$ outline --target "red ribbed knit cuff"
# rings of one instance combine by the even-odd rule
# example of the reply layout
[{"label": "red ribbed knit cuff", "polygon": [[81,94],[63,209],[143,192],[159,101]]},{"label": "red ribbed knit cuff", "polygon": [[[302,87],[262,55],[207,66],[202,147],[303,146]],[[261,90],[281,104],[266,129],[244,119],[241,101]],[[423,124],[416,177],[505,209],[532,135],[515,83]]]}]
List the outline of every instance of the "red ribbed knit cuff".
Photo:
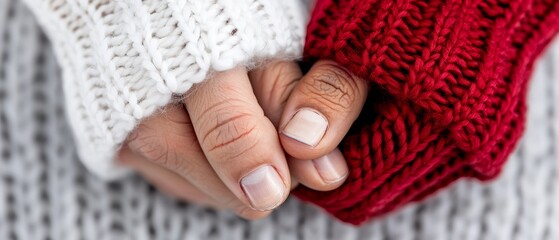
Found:
[{"label": "red ribbed knit cuff", "polygon": [[346,137],[342,145],[350,170],[349,178],[343,186],[331,192],[318,192],[302,187],[295,192],[302,199],[317,204],[343,221],[358,224],[370,218],[384,214],[412,201],[418,201],[462,177],[473,177],[483,180],[494,178],[499,172],[521,135],[524,126],[526,90],[534,60],[559,30],[559,3],[554,0],[495,0],[473,1],[445,0],[422,1],[404,0],[319,0],[309,26],[305,54],[308,60],[326,59],[333,60],[362,78],[371,82],[369,98],[360,118],[353,127],[357,130]]}]

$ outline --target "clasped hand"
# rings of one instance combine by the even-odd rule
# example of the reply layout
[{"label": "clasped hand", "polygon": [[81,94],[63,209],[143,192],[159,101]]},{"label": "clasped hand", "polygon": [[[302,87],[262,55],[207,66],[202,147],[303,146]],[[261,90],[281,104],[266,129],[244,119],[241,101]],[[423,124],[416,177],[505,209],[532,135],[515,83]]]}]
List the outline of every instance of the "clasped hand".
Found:
[{"label": "clasped hand", "polygon": [[186,201],[222,209],[228,209],[247,219],[257,219],[267,215],[287,198],[291,189],[300,184],[319,191],[333,190],[341,185],[348,176],[348,168],[343,156],[337,147],[359,115],[367,96],[367,83],[330,61],[319,61],[304,77],[296,62],[273,62],[251,72],[241,67],[216,74],[187,93],[179,104],[170,105],[161,112],[143,121],[128,138],[120,150],[117,158],[123,164],[135,169],[160,190]]}]

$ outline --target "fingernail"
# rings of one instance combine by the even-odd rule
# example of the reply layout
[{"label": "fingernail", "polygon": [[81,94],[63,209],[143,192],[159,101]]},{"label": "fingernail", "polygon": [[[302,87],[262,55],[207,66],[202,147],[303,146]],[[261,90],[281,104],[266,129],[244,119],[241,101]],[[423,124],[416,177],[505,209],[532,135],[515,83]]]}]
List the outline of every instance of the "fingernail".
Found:
[{"label": "fingernail", "polygon": [[330,184],[337,183],[342,180],[346,178],[348,174],[348,169],[343,156],[341,152],[337,149],[332,152],[324,156],[319,158],[312,161],[315,168],[324,182]]},{"label": "fingernail", "polygon": [[255,210],[264,211],[270,210],[275,208],[283,201],[285,192],[285,186],[280,176],[273,166],[262,166],[244,177],[241,181],[242,188],[250,203]]},{"label": "fingernail", "polygon": [[328,126],[328,122],[324,116],[317,111],[311,109],[305,108],[298,111],[289,121],[285,126],[282,132],[284,135],[307,145],[314,147],[320,142],[324,135]]}]

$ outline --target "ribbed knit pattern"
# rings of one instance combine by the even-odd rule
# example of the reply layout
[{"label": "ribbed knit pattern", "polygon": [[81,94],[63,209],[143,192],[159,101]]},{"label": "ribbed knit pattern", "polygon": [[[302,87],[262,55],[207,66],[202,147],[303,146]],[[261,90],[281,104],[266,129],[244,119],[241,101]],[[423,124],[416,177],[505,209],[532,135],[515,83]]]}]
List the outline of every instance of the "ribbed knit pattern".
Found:
[{"label": "ribbed knit pattern", "polygon": [[64,91],[71,124],[74,129],[80,156],[85,165],[101,177],[113,178],[122,174],[123,170],[115,166],[112,160],[116,150],[139,121],[171,102],[174,96],[181,96],[195,84],[207,78],[212,72],[227,70],[239,65],[254,66],[269,58],[294,59],[300,56],[304,39],[307,9],[300,0],[203,0],[118,0],[24,0],[35,14],[53,43],[55,52],[64,71]]},{"label": "ribbed knit pattern", "polygon": [[326,193],[316,192],[301,188],[297,195],[321,206],[343,221],[358,224],[372,217],[384,214],[412,201],[420,200],[461,177],[472,177],[482,180],[491,179],[498,175],[505,161],[515,146],[524,128],[526,89],[534,60],[559,30],[559,0],[483,0],[471,1],[449,0],[418,1],[412,0],[319,0],[308,30],[306,53],[309,59],[332,59],[371,83],[368,102],[362,115],[355,127],[356,131],[345,139],[343,149],[350,168],[349,180],[340,188]]},{"label": "ribbed knit pattern", "polygon": [[482,185],[475,181],[461,181],[451,188],[420,204],[413,204],[383,218],[379,218],[359,228],[344,225],[315,208],[301,204],[293,198],[270,217],[260,221],[248,222],[239,219],[230,214],[178,203],[153,189],[138,175],[109,184],[95,177],[80,164],[70,128],[65,117],[65,101],[62,94],[62,76],[51,46],[41,32],[33,17],[19,0],[0,0],[0,240],[78,240],[242,240],[497,240],[559,240],[559,78],[559,42],[555,43],[545,58],[537,66],[530,89],[529,110],[526,135],[496,181]]}]

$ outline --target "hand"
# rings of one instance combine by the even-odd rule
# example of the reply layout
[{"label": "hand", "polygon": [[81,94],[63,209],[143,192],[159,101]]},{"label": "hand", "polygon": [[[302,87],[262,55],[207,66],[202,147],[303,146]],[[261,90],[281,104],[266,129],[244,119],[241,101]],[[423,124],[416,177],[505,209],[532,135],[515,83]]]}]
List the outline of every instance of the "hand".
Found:
[{"label": "hand", "polygon": [[278,62],[270,64],[266,67],[250,72],[255,94],[266,114],[278,128],[282,146],[287,154],[288,161],[291,172],[295,180],[312,189],[322,191],[332,190],[340,186],[348,175],[346,162],[337,147],[359,115],[367,97],[368,87],[365,81],[355,76],[333,62],[329,61],[318,61],[303,78],[296,63]]},{"label": "hand", "polygon": [[[198,87],[185,98],[184,105],[169,106],[164,112],[143,122],[130,137],[120,152],[118,157],[123,163],[136,169],[155,185],[167,193],[192,202],[235,211],[238,215],[250,219],[262,218],[286,199],[291,184],[287,161],[295,180],[311,188],[319,190],[331,190],[342,184],[347,174],[347,167],[342,155],[336,147],[358,115],[366,98],[366,82],[353,77],[330,62],[320,62],[303,78],[298,66],[294,63],[278,62],[250,73],[250,80],[245,70],[237,69],[219,74]],[[309,128],[299,129],[309,120],[314,121],[315,131]],[[294,157],[285,157],[279,139],[288,153]],[[276,129],[281,125],[279,138]],[[296,159],[315,159],[310,161]]]}]

